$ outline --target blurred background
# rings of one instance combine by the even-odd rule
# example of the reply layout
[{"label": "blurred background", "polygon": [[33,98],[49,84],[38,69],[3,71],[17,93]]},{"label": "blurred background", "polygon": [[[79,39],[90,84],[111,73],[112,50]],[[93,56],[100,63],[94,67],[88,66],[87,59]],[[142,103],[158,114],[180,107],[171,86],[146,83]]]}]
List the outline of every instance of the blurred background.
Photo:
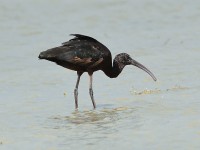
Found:
[{"label": "blurred background", "polygon": [[[111,149],[120,150],[124,148],[128,150],[137,149],[199,149],[200,127],[200,92],[200,67],[199,63],[200,53],[200,2],[196,0],[192,1],[184,0],[179,1],[169,0],[103,0],[99,1],[85,0],[45,0],[41,1],[37,0],[1,0],[0,5],[0,124],[0,149],[46,149],[51,150],[64,149]],[[149,75],[137,68],[130,66],[126,67],[118,78],[110,79],[101,71],[94,73],[94,94],[98,109],[94,110],[88,92],[89,78],[86,72],[81,78],[79,90],[79,110],[75,112],[73,92],[77,77],[76,72],[68,70],[48,61],[38,60],[39,52],[57,46],[73,37],[68,35],[73,33],[84,34],[95,38],[107,46],[114,57],[118,53],[125,52],[129,54],[136,60],[143,64],[153,72],[159,81],[154,82]]]}]

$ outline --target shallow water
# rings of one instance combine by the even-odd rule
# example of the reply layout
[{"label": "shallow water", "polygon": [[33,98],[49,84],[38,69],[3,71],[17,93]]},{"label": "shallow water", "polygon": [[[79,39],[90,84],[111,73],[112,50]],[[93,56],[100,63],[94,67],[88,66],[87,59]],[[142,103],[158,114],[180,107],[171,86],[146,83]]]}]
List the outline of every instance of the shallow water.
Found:
[{"label": "shallow water", "polygon": [[[0,4],[0,58],[1,62],[0,85],[0,149],[47,149],[51,150],[64,149],[113,149],[117,150],[126,149],[187,149],[200,149],[200,127],[200,92],[200,67],[199,63],[200,53],[200,10],[200,2],[196,0],[191,2],[184,0],[180,2],[171,0],[160,1],[156,0],[146,1],[131,1],[125,0],[117,1],[111,0],[95,1],[77,1],[31,0],[7,1],[3,0]],[[94,94],[98,109],[93,110],[88,91],[89,82],[88,75],[84,74],[81,79],[79,91],[79,110],[75,112],[74,107],[73,89],[76,81],[76,73],[65,69],[47,61],[38,61],[39,52],[58,45],[63,42],[69,40],[70,33],[79,33],[89,35],[94,37],[106,45],[111,51],[113,56],[121,52],[129,53],[132,57],[146,66],[156,75],[158,81],[154,82],[147,74],[140,70],[130,66],[126,67],[117,79],[109,79],[101,71],[94,73]]]}]

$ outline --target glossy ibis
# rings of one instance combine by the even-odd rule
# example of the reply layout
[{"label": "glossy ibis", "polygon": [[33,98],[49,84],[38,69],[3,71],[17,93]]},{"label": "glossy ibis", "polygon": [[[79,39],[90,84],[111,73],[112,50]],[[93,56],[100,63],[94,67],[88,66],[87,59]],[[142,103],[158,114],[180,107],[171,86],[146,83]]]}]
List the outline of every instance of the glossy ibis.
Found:
[{"label": "glossy ibis", "polygon": [[75,102],[75,108],[78,108],[78,88],[81,75],[85,72],[88,72],[90,79],[89,92],[93,105],[94,109],[96,106],[93,95],[92,80],[92,76],[94,71],[101,70],[110,78],[115,78],[122,72],[123,68],[127,65],[133,65],[143,70],[149,74],[153,79],[155,81],[156,81],[156,77],[144,66],[138,62],[132,59],[129,55],[125,53],[121,53],[117,55],[114,59],[112,64],[112,58],[111,53],[108,48],[93,38],[88,36],[77,34],[70,34],[76,37],[64,43],[63,42],[61,46],[49,49],[40,53],[39,58],[41,59],[45,59],[54,62],[59,65],[72,70],[77,71],[78,76],[74,92]]}]

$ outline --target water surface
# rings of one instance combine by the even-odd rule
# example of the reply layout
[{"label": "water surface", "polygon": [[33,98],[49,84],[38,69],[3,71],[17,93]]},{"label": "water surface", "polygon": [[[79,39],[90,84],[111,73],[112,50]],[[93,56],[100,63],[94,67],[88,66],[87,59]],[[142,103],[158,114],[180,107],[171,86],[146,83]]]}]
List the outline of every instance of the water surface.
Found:
[{"label": "water surface", "polygon": [[[0,58],[1,62],[0,85],[0,149],[47,149],[51,150],[64,149],[113,149],[117,150],[126,149],[149,149],[153,150],[158,149],[199,149],[200,129],[200,93],[200,67],[199,63],[200,53],[200,30],[199,26],[200,20],[199,1],[195,0],[191,2],[184,0],[180,2],[171,0],[160,1],[156,0],[146,1],[111,0],[95,1],[78,1],[31,0],[7,1],[3,0],[0,4]],[[130,66],[126,67],[117,79],[109,79],[101,71],[94,73],[94,94],[98,109],[93,110],[88,90],[89,84],[89,78],[87,74],[82,75],[79,91],[79,110],[75,112],[74,107],[73,89],[76,81],[76,73],[58,66],[50,62],[37,60],[39,52],[55,46],[59,46],[63,42],[69,40],[70,33],[79,33],[92,36],[106,45],[111,51],[113,56],[124,51],[149,68],[159,80],[155,83],[147,74],[137,68]]]}]

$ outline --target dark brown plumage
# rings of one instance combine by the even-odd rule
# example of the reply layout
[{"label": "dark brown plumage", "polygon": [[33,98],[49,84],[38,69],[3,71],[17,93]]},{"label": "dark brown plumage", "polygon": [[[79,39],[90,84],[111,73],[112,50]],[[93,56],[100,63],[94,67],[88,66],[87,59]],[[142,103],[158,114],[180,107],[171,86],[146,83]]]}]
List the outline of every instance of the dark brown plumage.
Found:
[{"label": "dark brown plumage", "polygon": [[89,91],[92,101],[94,109],[96,106],[93,95],[92,82],[92,73],[98,70],[102,70],[108,77],[112,78],[116,78],[121,72],[126,65],[133,65],[145,71],[156,81],[156,77],[144,66],[131,58],[128,54],[124,53],[119,53],[114,59],[112,64],[112,57],[110,52],[108,48],[93,38],[88,36],[77,34],[71,34],[76,37],[64,43],[62,43],[62,46],[52,48],[40,53],[39,58],[41,59],[45,59],[54,62],[59,65],[72,70],[77,71],[78,77],[76,85],[74,92],[75,102],[75,107],[78,108],[78,87],[80,79],[80,77],[84,72],[88,72],[88,73],[90,77],[90,86]]}]

